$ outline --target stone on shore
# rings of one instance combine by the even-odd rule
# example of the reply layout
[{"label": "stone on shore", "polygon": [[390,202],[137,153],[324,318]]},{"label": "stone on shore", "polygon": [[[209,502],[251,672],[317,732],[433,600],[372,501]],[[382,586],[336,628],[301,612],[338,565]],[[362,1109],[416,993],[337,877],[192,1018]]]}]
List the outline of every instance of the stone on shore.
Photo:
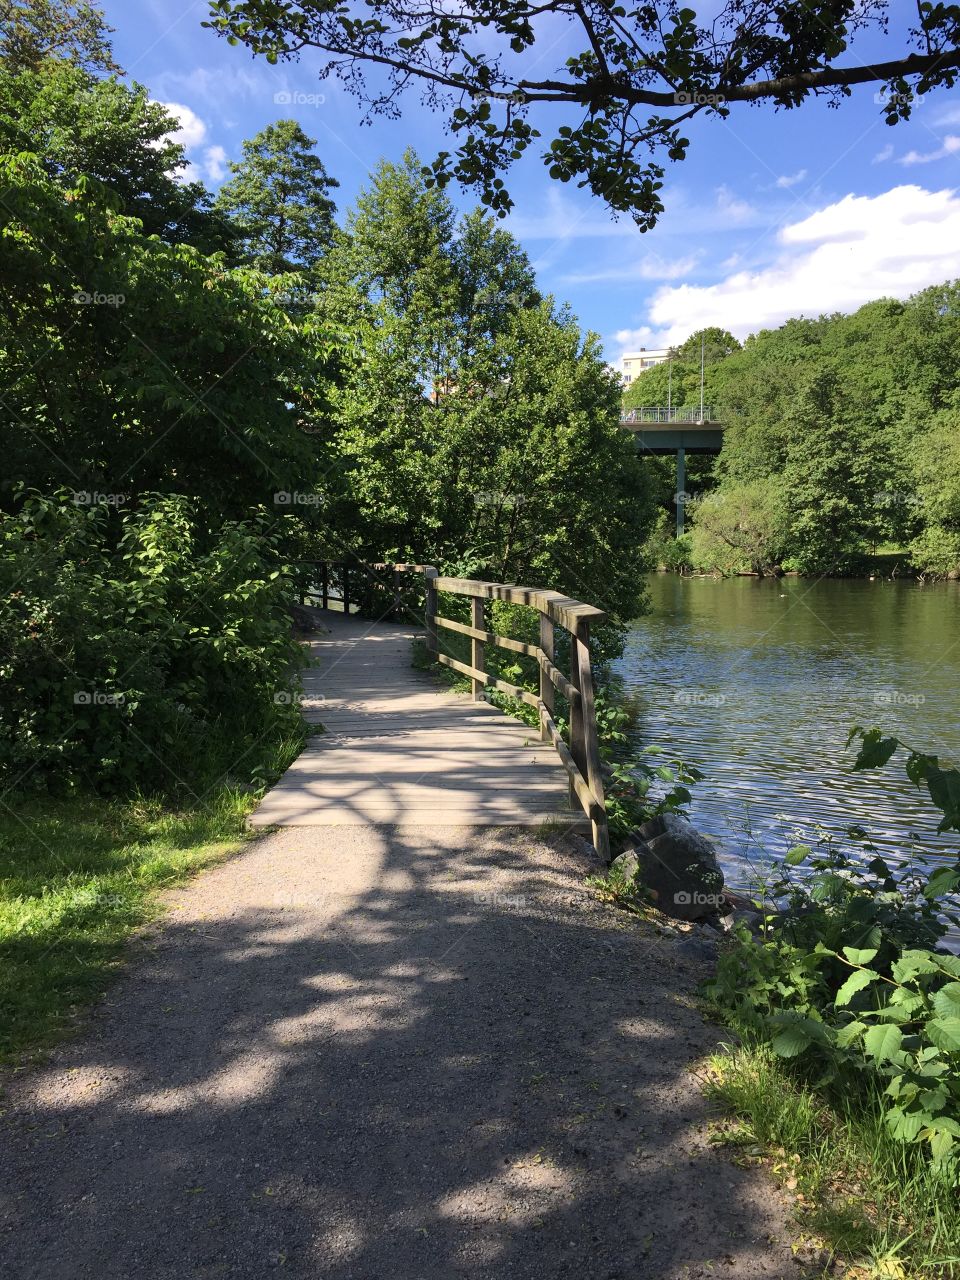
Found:
[{"label": "stone on shore", "polygon": [[633,876],[648,889],[658,909],[667,915],[684,920],[696,920],[717,915],[723,903],[723,877],[714,847],[688,820],[674,813],[666,813],[649,821],[638,829],[636,843],[613,862],[628,877]]}]

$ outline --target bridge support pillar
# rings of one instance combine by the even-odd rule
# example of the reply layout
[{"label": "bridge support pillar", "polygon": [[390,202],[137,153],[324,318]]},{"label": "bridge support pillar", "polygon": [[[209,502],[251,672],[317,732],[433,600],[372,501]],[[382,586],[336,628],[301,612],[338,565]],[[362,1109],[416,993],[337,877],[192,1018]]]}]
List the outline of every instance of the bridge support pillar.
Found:
[{"label": "bridge support pillar", "polygon": [[676,512],[676,537],[682,536],[684,531],[685,503],[686,499],[685,486],[686,482],[685,463],[685,450],[683,446],[678,446],[676,454],[676,488],[675,492]]}]

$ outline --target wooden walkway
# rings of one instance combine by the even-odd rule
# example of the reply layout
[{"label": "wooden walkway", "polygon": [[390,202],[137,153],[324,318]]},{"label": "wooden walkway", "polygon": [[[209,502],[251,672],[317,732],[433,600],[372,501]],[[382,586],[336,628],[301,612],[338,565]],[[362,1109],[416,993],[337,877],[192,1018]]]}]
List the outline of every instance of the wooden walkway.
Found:
[{"label": "wooden walkway", "polygon": [[439,687],[432,675],[411,668],[412,629],[331,612],[321,615],[329,633],[311,642],[312,665],[304,674],[304,718],[323,725],[327,732],[310,738],[304,751],[267,795],[250,819],[253,826],[328,826],[382,824],[430,826],[520,825],[537,826],[546,821],[562,821],[567,827],[584,825],[583,815],[569,806],[567,775],[553,747],[540,741],[538,733],[487,704]]}]

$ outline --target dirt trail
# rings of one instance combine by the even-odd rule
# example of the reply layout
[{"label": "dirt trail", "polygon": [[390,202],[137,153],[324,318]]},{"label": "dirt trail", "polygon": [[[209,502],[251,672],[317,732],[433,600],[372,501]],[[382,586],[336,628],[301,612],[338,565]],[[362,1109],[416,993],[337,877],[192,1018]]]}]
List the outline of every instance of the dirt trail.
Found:
[{"label": "dirt trail", "polygon": [[340,1280],[448,1280],[452,1277],[569,1277],[612,1280],[793,1276],[783,1205],[760,1169],[738,1169],[708,1145],[706,1102],[689,1066],[718,1043],[718,1029],[704,1024],[690,997],[703,970],[693,950],[593,901],[581,885],[588,867],[579,842],[512,831],[380,827],[291,829],[265,836],[232,860],[170,895],[173,912],[134,946],[129,965],[81,1036],[61,1047],[45,1068],[5,1078],[0,1157],[0,1274],[13,1280],[180,1280],[269,1276]]}]

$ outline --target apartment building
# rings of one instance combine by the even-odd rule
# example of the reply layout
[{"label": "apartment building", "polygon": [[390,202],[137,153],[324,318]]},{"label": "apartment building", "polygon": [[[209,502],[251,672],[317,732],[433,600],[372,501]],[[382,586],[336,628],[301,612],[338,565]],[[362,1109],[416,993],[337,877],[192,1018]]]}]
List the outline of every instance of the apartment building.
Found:
[{"label": "apartment building", "polygon": [[669,349],[651,349],[641,348],[637,351],[624,353],[619,362],[618,370],[621,374],[624,384],[628,386],[637,375],[649,368],[664,362],[669,358],[670,353]]}]

